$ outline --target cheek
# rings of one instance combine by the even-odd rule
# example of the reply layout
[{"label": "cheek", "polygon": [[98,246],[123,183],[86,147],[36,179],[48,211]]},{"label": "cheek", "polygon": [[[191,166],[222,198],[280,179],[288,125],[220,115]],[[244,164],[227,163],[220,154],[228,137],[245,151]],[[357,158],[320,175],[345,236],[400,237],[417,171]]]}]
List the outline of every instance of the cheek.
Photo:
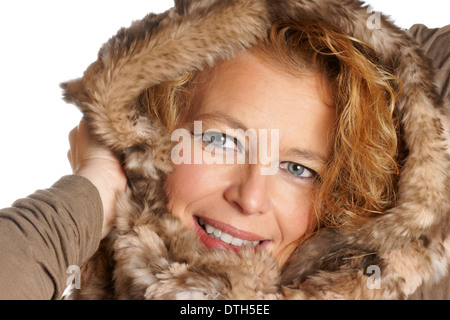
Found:
[{"label": "cheek", "polygon": [[280,226],[281,227],[285,242],[289,243],[298,239],[302,237],[308,230],[312,221],[313,221],[314,212],[312,204],[308,199],[303,201],[297,201],[291,206],[284,211],[284,213],[281,213]]},{"label": "cheek", "polygon": [[199,190],[196,182],[195,184],[196,188],[188,187],[193,185],[197,180],[201,174],[196,165],[190,165],[183,164],[174,166],[174,170],[170,176],[166,180],[165,185],[165,189],[169,199],[169,209],[171,210],[172,214],[184,220],[183,215],[184,209],[191,200],[197,198],[197,194]]},{"label": "cheek", "polygon": [[169,199],[169,208],[174,216],[179,217],[182,221],[187,223],[191,221],[192,215],[190,212],[190,208],[200,201],[220,192],[223,188],[227,176],[224,172],[223,168],[218,168],[214,165],[198,164],[181,164],[174,166],[174,172],[166,179],[165,189]]},{"label": "cheek", "polygon": [[280,197],[277,208],[277,222],[281,235],[280,242],[276,243],[274,249],[274,255],[283,263],[290,255],[296,247],[298,240],[313,230],[315,225],[315,217],[311,191],[307,188],[298,192],[287,192],[283,198]]},{"label": "cheek", "polygon": [[182,164],[180,165],[174,166],[174,170],[171,175],[168,176],[165,183],[165,189],[171,203],[176,199],[181,200],[186,198],[190,198],[190,193],[196,190],[195,188],[187,188],[182,186],[193,185],[191,184],[195,181],[199,174],[198,170],[196,170],[196,166]]}]

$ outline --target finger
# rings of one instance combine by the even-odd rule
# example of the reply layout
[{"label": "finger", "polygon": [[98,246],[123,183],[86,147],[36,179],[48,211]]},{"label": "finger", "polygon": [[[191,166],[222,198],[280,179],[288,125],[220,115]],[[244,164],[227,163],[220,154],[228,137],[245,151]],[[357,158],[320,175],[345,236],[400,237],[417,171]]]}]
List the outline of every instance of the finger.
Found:
[{"label": "finger", "polygon": [[71,150],[69,149],[67,153],[67,157],[71,167],[72,171],[75,171],[74,166],[75,165],[73,160],[73,156]]},{"label": "finger", "polygon": [[77,142],[78,132],[78,126],[74,128],[69,132],[69,137],[70,148],[72,149],[75,144],[76,140]]},{"label": "finger", "polygon": [[78,127],[78,135],[80,140],[89,141],[89,142],[93,142],[93,140],[90,134],[88,126],[86,121],[82,119],[79,124]]},{"label": "finger", "polygon": [[69,133],[68,139],[69,141],[69,147],[70,147],[67,153],[67,157],[69,161],[72,171],[75,171],[77,164],[77,158],[76,158],[78,154],[78,144],[79,130],[79,126],[75,126]]},{"label": "finger", "polygon": [[82,119],[79,124],[78,129],[77,143],[80,145],[78,147],[80,151],[80,149],[94,151],[103,150],[103,147],[100,142],[93,137],[93,135],[91,135],[90,130],[87,123],[84,119]]}]

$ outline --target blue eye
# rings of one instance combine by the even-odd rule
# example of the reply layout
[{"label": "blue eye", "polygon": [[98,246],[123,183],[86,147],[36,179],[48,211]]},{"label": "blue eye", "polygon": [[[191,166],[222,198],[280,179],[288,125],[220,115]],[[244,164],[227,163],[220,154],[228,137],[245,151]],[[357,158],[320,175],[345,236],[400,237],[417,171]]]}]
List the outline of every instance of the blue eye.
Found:
[{"label": "blue eye", "polygon": [[279,166],[286,170],[291,174],[297,177],[305,179],[313,179],[317,177],[317,173],[314,171],[308,168],[297,163],[291,162],[282,162]]},{"label": "blue eye", "polygon": [[211,143],[218,146],[223,146],[227,141],[227,136],[219,132],[206,132],[202,134],[202,139],[204,142]]},{"label": "blue eye", "polygon": [[241,145],[237,139],[231,136],[229,136],[220,132],[209,131],[202,134],[202,141],[206,143],[215,147],[216,147],[235,150],[241,150]]}]

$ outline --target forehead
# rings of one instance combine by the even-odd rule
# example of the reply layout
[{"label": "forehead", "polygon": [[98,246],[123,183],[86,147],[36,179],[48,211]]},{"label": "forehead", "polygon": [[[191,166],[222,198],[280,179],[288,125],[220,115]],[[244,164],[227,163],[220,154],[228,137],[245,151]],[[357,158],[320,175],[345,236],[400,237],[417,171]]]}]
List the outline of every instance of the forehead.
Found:
[{"label": "forehead", "polygon": [[[280,145],[286,144],[286,148],[301,142],[309,146],[313,146],[323,153],[327,153],[330,130],[335,119],[335,109],[331,106],[332,100],[328,84],[320,74],[309,71],[301,74],[297,77],[285,73],[268,64],[252,53],[245,52],[232,59],[222,62],[202,75],[202,89],[201,99],[196,114],[198,119],[206,115],[217,123],[225,115],[229,118],[238,120],[245,128],[258,129],[278,129],[280,133]],[[212,118],[215,114],[222,116]]]}]

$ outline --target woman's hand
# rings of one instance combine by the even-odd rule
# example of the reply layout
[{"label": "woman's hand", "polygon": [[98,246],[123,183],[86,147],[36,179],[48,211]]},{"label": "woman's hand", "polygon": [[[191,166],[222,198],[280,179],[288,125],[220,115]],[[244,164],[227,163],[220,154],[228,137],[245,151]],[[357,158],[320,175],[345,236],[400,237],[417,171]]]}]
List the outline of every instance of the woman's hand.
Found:
[{"label": "woman's hand", "polygon": [[104,218],[103,222],[102,239],[110,232],[115,214],[115,204],[117,192],[124,191],[127,185],[126,177],[120,162],[116,156],[110,151],[101,145],[90,136],[87,124],[84,120],[81,120],[78,126],[73,129],[69,135],[70,149],[68,152],[68,158],[72,168],[73,173],[84,177],[91,181],[97,188],[100,194],[103,206]]}]

